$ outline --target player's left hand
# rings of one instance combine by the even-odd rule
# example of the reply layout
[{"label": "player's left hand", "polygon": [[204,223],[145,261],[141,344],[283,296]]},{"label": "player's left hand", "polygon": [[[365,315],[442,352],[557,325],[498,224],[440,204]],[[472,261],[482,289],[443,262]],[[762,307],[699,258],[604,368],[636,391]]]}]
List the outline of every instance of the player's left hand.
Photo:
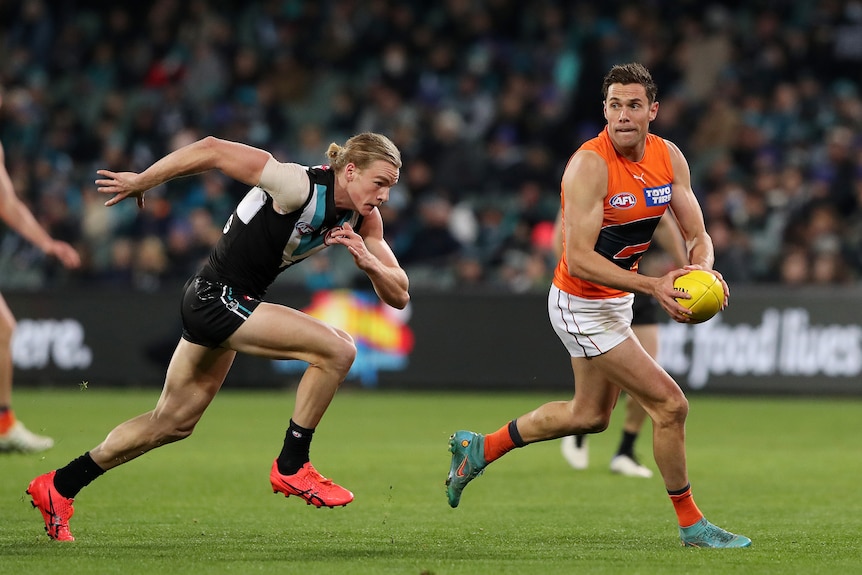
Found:
[{"label": "player's left hand", "polygon": [[346,247],[353,257],[356,264],[360,269],[365,269],[367,260],[374,257],[369,251],[361,235],[357,233],[349,223],[346,223],[341,226],[333,229],[328,232],[324,240],[327,245],[341,244]]}]

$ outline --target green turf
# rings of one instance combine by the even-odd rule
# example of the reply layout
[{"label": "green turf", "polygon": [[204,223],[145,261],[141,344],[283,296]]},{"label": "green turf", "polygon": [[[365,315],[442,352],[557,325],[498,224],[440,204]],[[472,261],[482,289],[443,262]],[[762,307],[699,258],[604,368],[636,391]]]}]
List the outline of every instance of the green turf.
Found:
[{"label": "green turf", "polygon": [[[443,483],[449,464],[447,436],[459,427],[488,432],[552,397],[546,394],[391,393],[346,389],[339,394],[316,433],[311,456],[319,470],[354,491],[357,499],[344,509],[317,509],[270,492],[267,470],[280,447],[293,399],[292,392],[221,392],[190,439],[161,449],[105,475],[79,494],[71,527],[77,541],[68,545],[49,540],[23,491],[31,477],[62,465],[97,443],[113,425],[153,406],[159,392],[90,389],[82,391],[16,389],[16,409],[27,425],[57,438],[56,448],[40,455],[0,455],[0,573],[19,574],[314,574],[648,574],[826,574],[858,572],[862,559],[858,537],[862,531],[862,452],[859,447],[862,400],[831,400],[692,397],[688,427],[689,467],[697,503],[711,521],[754,539],[751,549],[701,550],[680,547],[673,512],[658,475],[648,480],[616,477],[606,467],[619,435],[620,410],[606,433],[591,438],[591,468],[581,472],[569,470],[555,441],[515,451],[491,466],[466,489],[459,509],[447,506]],[[642,458],[652,467],[648,436],[639,443]]]}]

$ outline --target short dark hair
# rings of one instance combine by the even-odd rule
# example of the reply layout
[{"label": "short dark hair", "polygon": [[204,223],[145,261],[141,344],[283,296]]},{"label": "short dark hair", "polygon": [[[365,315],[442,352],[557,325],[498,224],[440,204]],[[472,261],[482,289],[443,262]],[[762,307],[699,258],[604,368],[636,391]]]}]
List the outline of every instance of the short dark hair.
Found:
[{"label": "short dark hair", "polygon": [[605,77],[602,86],[602,91],[603,101],[607,99],[608,90],[610,85],[615,84],[629,85],[630,84],[641,84],[645,89],[649,103],[655,102],[657,95],[657,87],[649,71],[641,63],[627,63],[613,66]]}]

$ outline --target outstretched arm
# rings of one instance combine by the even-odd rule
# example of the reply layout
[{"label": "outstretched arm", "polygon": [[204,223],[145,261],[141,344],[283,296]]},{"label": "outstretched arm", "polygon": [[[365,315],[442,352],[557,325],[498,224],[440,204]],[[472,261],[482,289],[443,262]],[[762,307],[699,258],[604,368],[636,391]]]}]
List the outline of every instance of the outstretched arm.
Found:
[{"label": "outstretched arm", "polygon": [[98,170],[97,173],[105,179],[95,180],[99,193],[114,194],[104,205],[111,206],[128,197],[135,197],[139,207],[143,207],[145,191],[176,178],[196,174],[213,169],[217,169],[229,177],[251,186],[258,184],[265,165],[272,157],[269,152],[240,143],[228,141],[209,136],[178,149],[163,157],[141,173]]},{"label": "outstretched arm", "polygon": [[5,167],[5,161],[4,150],[0,144],[0,217],[13,229],[48,255],[57,257],[63,265],[69,268],[77,268],[80,264],[80,257],[78,253],[72,246],[65,242],[54,240],[38,222],[26,205],[17,197],[10,177]]}]

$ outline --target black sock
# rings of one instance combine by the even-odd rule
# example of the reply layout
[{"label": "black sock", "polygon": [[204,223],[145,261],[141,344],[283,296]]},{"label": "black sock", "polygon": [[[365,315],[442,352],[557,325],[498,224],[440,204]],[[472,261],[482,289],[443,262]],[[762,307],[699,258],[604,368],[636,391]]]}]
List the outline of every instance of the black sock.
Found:
[{"label": "black sock", "polygon": [[667,489],[667,493],[671,496],[677,495],[681,495],[690,489],[690,483],[686,484],[682,489],[672,491]]},{"label": "black sock", "polygon": [[586,435],[574,435],[576,447],[580,449],[583,445],[585,438],[586,440]]},{"label": "black sock", "polygon": [[88,451],[86,453],[74,460],[64,467],[56,470],[54,481],[54,485],[57,491],[63,496],[71,499],[75,497],[81,489],[89,484],[98,477],[106,472],[93,461]]},{"label": "black sock", "polygon": [[512,419],[508,425],[508,429],[510,437],[516,447],[522,447],[526,445],[520,434],[519,429],[518,431],[516,420]]},{"label": "black sock", "polygon": [[634,454],[634,444],[639,434],[624,431],[619,447],[617,451],[617,455],[625,455],[633,458]]},{"label": "black sock", "polygon": [[277,465],[279,472],[284,475],[291,475],[296,473],[303,465],[309,461],[309,451],[314,429],[307,429],[297,425],[291,418],[289,427],[286,433],[282,450],[277,459]]}]

